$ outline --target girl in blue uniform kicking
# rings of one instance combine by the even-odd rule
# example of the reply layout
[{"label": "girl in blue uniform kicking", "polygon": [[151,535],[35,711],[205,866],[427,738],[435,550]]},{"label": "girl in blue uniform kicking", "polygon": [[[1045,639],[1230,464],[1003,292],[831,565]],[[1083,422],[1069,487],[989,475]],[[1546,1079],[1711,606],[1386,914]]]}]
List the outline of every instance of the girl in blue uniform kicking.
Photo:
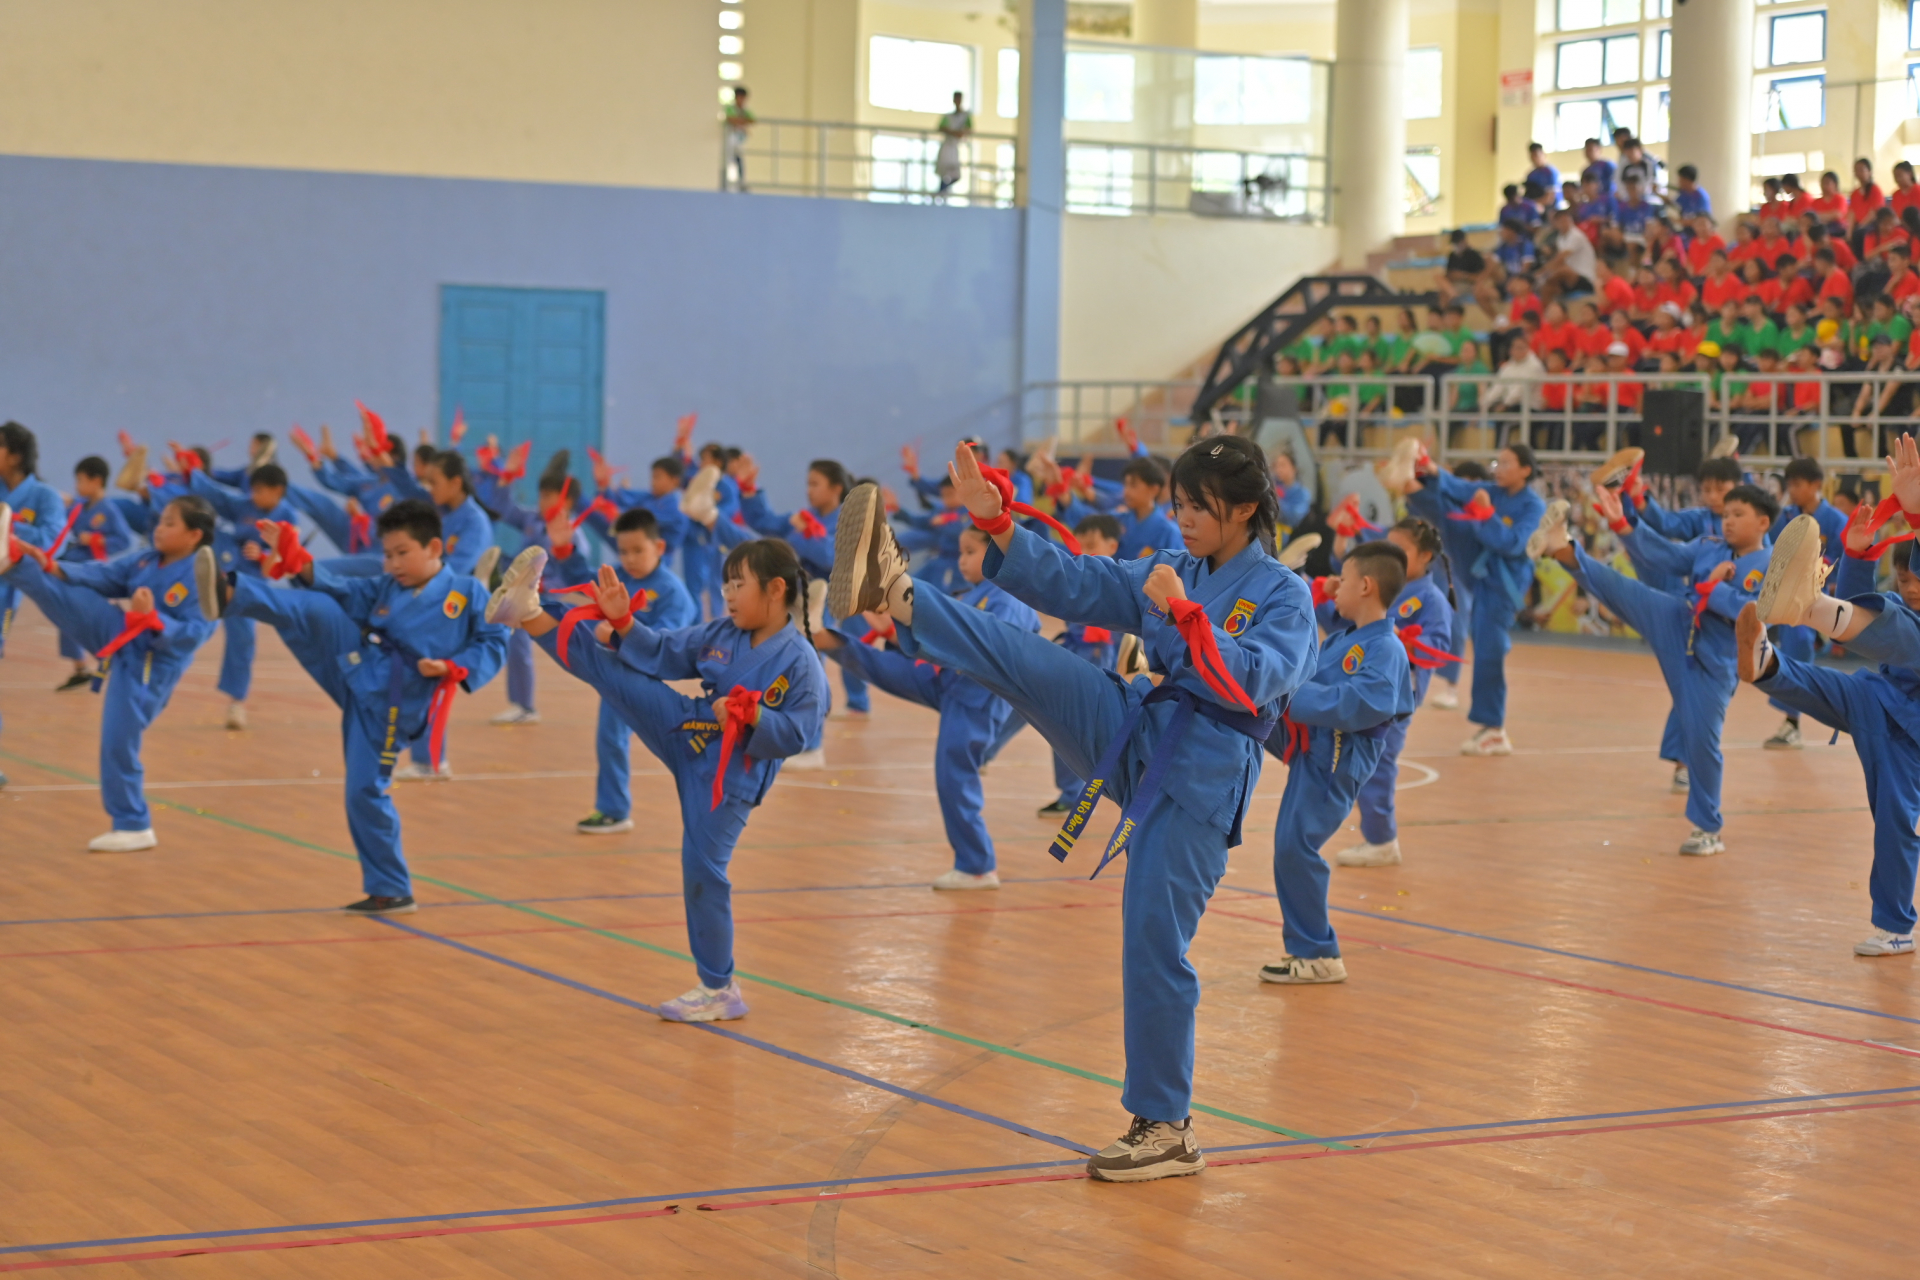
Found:
[{"label": "girl in blue uniform kicking", "polygon": [[1196,1173],[1205,1167],[1190,1116],[1199,979],[1186,954],[1206,905],[1223,874],[1261,768],[1262,748],[1285,701],[1314,669],[1318,646],[1308,587],[1272,555],[1276,505],[1264,457],[1252,441],[1228,436],[1197,442],[1173,469],[1174,512],[1185,547],[1130,561],[1072,556],[1059,545],[1013,523],[1012,485],[1003,473],[984,471],[969,447],[956,448],[953,473],[960,498],[991,539],[984,574],[1009,594],[1067,621],[1138,634],[1160,686],[1143,677],[1130,684],[1034,634],[1020,631],[934,591],[916,594],[875,485],[856,485],[841,512],[829,608],[840,617],[869,610],[891,615],[904,651],[961,671],[1013,706],[1088,783],[1053,848],[1064,859],[1080,838],[1099,795],[1109,792],[1124,809],[1107,856],[1132,848],[1122,898],[1126,1073],[1122,1102],[1135,1116],[1126,1134],[1090,1159],[1089,1176],[1108,1181],[1135,1181]]},{"label": "girl in blue uniform kicking", "polygon": [[[805,576],[790,546],[761,539],[733,548],[722,568],[729,617],[673,631],[635,625],[629,591],[612,566],[601,566],[595,597],[601,623],[589,633],[575,610],[571,625],[554,616],[562,606],[542,607],[538,590],[546,552],[531,546],[517,556],[488,608],[488,619],[524,629],[566,670],[593,687],[674,775],[681,807],[683,884],[689,939],[700,984],[657,1009],[668,1020],[698,1022],[742,1018],[748,1009],[735,977],[728,865],[749,817],[766,796],[784,759],[820,745],[827,702],[825,671],[802,627],[792,625],[797,602],[805,601]],[[697,678],[704,684],[698,700],[679,693],[665,682]]]}]

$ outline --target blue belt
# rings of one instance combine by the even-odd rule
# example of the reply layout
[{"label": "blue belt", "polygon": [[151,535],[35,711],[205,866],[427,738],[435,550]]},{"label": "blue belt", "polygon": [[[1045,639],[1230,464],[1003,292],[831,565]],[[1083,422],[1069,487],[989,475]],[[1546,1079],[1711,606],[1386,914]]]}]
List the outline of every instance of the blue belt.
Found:
[{"label": "blue belt", "polygon": [[1119,772],[1121,758],[1149,705],[1172,700],[1179,704],[1155,748],[1090,879],[1095,878],[1126,846],[1131,835],[1159,795],[1178,747],[1189,729],[1196,713],[1264,744],[1281,717],[1279,704],[1257,717],[1204,700],[1183,687],[1166,682],[1149,692],[1130,712],[1096,764],[1066,820],[1049,847],[1049,853],[1063,863],[1073,849],[1097,805],[1098,799]]}]

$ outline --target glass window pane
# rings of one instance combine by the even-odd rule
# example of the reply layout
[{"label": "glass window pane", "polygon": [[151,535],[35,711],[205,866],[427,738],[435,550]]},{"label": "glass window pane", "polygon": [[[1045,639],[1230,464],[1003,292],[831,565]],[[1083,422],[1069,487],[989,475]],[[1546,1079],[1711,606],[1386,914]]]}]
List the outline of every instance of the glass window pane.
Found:
[{"label": "glass window pane", "polygon": [[1069,50],[1066,59],[1066,118],[1071,121],[1124,123],[1133,120],[1134,59],[1132,54],[1078,51]]},{"label": "glass window pane", "polygon": [[1907,94],[1907,108],[1909,117],[1920,116],[1920,64],[1913,64],[1908,67]]},{"label": "glass window pane", "polygon": [[1603,137],[1601,104],[1597,101],[1588,100],[1557,103],[1555,117],[1555,151],[1579,151],[1588,137]]},{"label": "glass window pane", "polygon": [[1784,129],[1816,128],[1824,124],[1824,77],[1803,77],[1774,83],[1778,93],[1780,127]]},{"label": "glass window pane", "polygon": [[1557,49],[1556,88],[1563,89],[1589,87],[1602,83],[1603,57],[1603,42],[1598,40],[1562,42]]},{"label": "glass window pane", "polygon": [[1439,48],[1409,49],[1406,56],[1406,76],[1404,84],[1404,112],[1407,119],[1438,119],[1442,113],[1442,54]]},{"label": "glass window pane", "polygon": [[1558,28],[1563,31],[1584,30],[1602,25],[1604,11],[1602,0],[1558,0]]},{"label": "glass window pane", "polygon": [[1646,89],[1642,128],[1639,136],[1646,143],[1664,143],[1670,139],[1670,90],[1666,85]]},{"label": "glass window pane", "polygon": [[1771,20],[1770,62],[1774,66],[1823,61],[1825,54],[1824,44],[1826,16],[1823,11],[1779,17]]},{"label": "glass window pane", "polygon": [[1625,128],[1637,134],[1639,126],[1639,100],[1637,96],[1608,98],[1602,102],[1603,114],[1602,131],[1597,135],[1604,140],[1610,140],[1614,129]]},{"label": "glass window pane", "polygon": [[874,35],[870,40],[869,67],[869,103],[876,107],[941,115],[952,109],[952,95],[955,91],[973,95],[973,49],[969,46]]},{"label": "glass window pane", "polygon": [[1640,21],[1640,0],[1605,0],[1605,23],[1610,26]]},{"label": "glass window pane", "polygon": [[1658,33],[1657,44],[1657,68],[1649,78],[1670,79],[1672,74],[1672,29],[1663,29]]},{"label": "glass window pane", "polygon": [[1017,48],[1002,48],[997,54],[996,114],[1005,119],[1017,119],[1019,99],[1019,52]]},{"label": "glass window pane", "polygon": [[1640,80],[1639,65],[1640,40],[1637,35],[1610,38],[1605,43],[1605,80],[1608,84],[1631,83]]},{"label": "glass window pane", "polygon": [[1440,195],[1440,155],[1436,149],[1405,153],[1406,184],[1404,212],[1411,217],[1433,212],[1433,207]]},{"label": "glass window pane", "polygon": [[1909,0],[1908,48],[1920,48],[1920,0]]}]

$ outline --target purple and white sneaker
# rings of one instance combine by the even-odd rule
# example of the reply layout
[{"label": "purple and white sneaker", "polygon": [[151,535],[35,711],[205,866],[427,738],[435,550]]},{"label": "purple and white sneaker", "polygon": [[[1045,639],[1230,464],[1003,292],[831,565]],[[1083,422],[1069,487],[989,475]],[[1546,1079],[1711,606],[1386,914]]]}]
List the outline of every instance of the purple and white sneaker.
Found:
[{"label": "purple and white sneaker", "polygon": [[748,1008],[736,980],[730,980],[725,988],[715,989],[699,986],[659,1006],[659,1016],[665,1020],[680,1022],[703,1022],[738,1019],[746,1015]]}]

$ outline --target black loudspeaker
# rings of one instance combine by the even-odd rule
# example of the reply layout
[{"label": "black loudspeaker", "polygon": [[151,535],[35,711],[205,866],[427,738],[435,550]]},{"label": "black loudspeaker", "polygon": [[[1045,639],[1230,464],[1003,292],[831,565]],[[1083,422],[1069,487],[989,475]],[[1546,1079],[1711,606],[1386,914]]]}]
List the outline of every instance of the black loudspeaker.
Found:
[{"label": "black loudspeaker", "polygon": [[1692,476],[1704,459],[1706,450],[1705,397],[1700,391],[1650,390],[1645,393],[1642,420],[1641,442],[1646,452],[1644,474],[1666,476]]}]

